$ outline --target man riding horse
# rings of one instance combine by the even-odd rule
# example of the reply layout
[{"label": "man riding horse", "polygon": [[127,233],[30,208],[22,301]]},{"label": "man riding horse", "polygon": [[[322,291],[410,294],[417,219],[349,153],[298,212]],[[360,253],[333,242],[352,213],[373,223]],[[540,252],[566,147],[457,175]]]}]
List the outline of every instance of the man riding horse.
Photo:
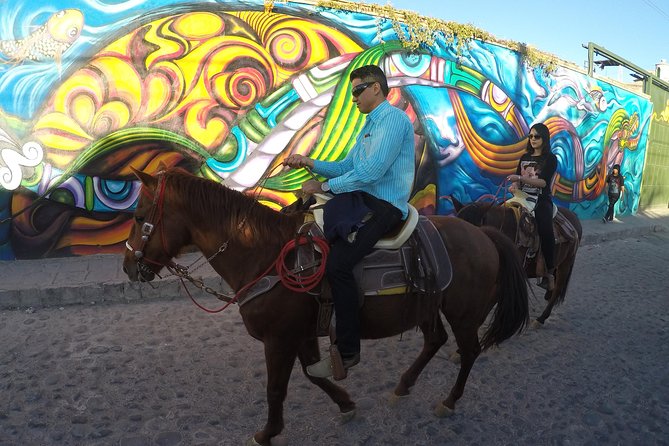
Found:
[{"label": "man riding horse", "polygon": [[386,99],[389,90],[385,74],[377,65],[366,65],[351,72],[352,99],[360,112],[367,115],[366,121],[357,137],[356,142],[344,160],[334,162],[318,161],[295,153],[286,158],[284,164],[294,168],[306,167],[327,178],[325,182],[310,179],[301,187],[305,193],[332,192],[336,196],[326,204],[324,212],[325,232],[332,247],[326,265],[327,277],[331,286],[336,318],[336,346],[325,359],[307,368],[307,372],[314,377],[330,377],[333,373],[333,364],[346,370],[360,362],[360,330],[358,300],[358,288],[353,271],[354,266],[373,250],[374,245],[408,216],[408,202],[413,183],[415,161],[413,127],[411,121],[404,112],[392,106]]}]

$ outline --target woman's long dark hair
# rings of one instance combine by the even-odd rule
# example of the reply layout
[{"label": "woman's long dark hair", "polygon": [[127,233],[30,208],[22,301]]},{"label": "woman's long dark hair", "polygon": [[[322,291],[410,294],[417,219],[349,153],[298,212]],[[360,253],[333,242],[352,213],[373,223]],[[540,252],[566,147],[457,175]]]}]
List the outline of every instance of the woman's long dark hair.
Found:
[{"label": "woman's long dark hair", "polygon": [[[541,123],[535,123],[529,130],[535,129],[536,133],[540,135],[542,139],[542,155],[550,151],[551,146],[550,141],[550,133],[548,128],[545,124]],[[527,143],[526,151],[531,154],[534,150],[530,142],[529,137]]]}]

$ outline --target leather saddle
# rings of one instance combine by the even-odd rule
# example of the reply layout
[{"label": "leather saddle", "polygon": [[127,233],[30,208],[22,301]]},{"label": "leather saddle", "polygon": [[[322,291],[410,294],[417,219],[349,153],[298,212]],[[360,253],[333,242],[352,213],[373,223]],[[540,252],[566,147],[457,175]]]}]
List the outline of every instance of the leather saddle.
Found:
[{"label": "leather saddle", "polygon": [[[527,260],[536,259],[536,273],[537,277],[542,277],[545,272],[545,263],[540,251],[540,243],[533,212],[533,205],[527,207],[524,200],[515,198],[508,200],[503,204],[514,211],[514,216],[517,224],[516,229],[515,242],[518,247],[526,249],[525,256]],[[554,205],[553,220],[553,230],[555,237],[555,244],[558,245],[575,241],[578,247],[578,233],[566,216],[562,213],[558,207]]]},{"label": "leather saddle", "polygon": [[[452,272],[449,256],[439,232],[427,218],[419,215],[417,210],[409,204],[408,217],[393,231],[378,241],[374,247],[374,251],[365,257],[353,270],[362,295],[384,295],[404,293],[416,290],[423,292],[430,290],[444,291],[450,283]],[[323,206],[330,196],[315,193],[316,202],[311,208],[315,223],[319,229],[323,229]]]},{"label": "leather saddle", "polygon": [[[513,210],[517,226],[516,243],[518,246],[528,248],[537,251],[539,244],[539,238],[536,227],[533,211],[516,201],[508,201],[503,204]],[[578,234],[575,228],[559,209],[558,207],[554,205],[553,226],[556,244],[578,240]]]},{"label": "leather saddle", "polygon": [[[450,259],[442,238],[438,231],[429,219],[419,215],[415,208],[409,204],[409,216],[396,229],[377,242],[373,251],[355,267],[354,272],[360,290],[361,306],[365,296],[378,295],[393,295],[414,292],[430,293],[444,291],[450,283],[452,276],[452,269]],[[315,202],[305,215],[304,232],[307,236],[323,238],[323,204],[331,197],[315,193]],[[320,263],[321,254],[314,245],[306,244],[298,246],[293,261],[293,270],[311,274]],[[264,277],[246,293],[240,306],[268,291],[280,281],[280,277],[268,275]],[[289,208],[284,212],[292,212],[297,209]]]}]

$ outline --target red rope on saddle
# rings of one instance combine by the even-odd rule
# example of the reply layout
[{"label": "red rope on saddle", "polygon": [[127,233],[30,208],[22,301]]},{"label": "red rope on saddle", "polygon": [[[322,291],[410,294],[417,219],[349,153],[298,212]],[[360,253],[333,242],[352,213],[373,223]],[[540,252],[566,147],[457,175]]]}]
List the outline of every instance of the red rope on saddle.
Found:
[{"label": "red rope on saddle", "polygon": [[[308,292],[318,285],[325,273],[325,268],[327,256],[329,252],[329,245],[325,239],[319,238],[315,238],[309,239],[302,235],[297,241],[295,239],[291,240],[283,247],[278,256],[275,263],[277,273],[279,276],[284,287],[292,291],[299,292]],[[285,263],[285,259],[287,255],[291,250],[295,250],[297,246],[308,244],[312,240],[322,253],[322,259],[314,274],[303,276],[290,271]]]},{"label": "red rope on saddle", "polygon": [[[280,278],[282,285],[288,289],[295,292],[308,292],[318,285],[325,273],[325,268],[327,257],[329,253],[329,245],[325,239],[315,237],[310,239],[304,236],[300,236],[297,241],[293,239],[286,243],[280,252],[276,260],[261,274],[255,279],[242,287],[229,302],[217,309],[209,309],[198,303],[188,290],[182,278],[181,281],[191,301],[199,308],[208,313],[219,313],[238,301],[239,297],[275,268]],[[290,271],[285,264],[285,259],[290,251],[295,249],[297,246],[306,244],[311,241],[317,245],[323,255],[319,266],[314,274],[305,276],[298,275]]]}]

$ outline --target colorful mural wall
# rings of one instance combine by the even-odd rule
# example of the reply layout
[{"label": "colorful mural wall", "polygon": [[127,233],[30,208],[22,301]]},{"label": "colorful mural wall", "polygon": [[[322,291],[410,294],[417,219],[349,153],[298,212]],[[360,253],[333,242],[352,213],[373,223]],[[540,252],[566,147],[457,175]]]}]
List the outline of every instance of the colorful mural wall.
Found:
[{"label": "colorful mural wall", "polygon": [[450,194],[464,203],[495,194],[506,175],[513,172],[525,145],[529,125],[540,120],[549,126],[560,165],[553,189],[559,203],[576,211],[581,218],[601,217],[606,207],[605,177],[613,163],[620,163],[628,182],[618,213],[636,212],[652,108],[648,99],[561,66],[549,74],[525,64],[520,54],[497,44],[473,40],[463,51],[449,37],[437,33],[435,42],[412,51],[403,46],[391,19],[332,8],[315,3],[246,1],[205,1],[189,4],[173,0],[136,0],[113,3],[93,0],[14,1],[1,4],[0,25],[0,260],[122,252],[139,188],[129,166],[154,172],[160,162],[180,166],[202,176],[259,196],[263,203],[278,208],[291,202],[308,173],[277,168],[284,157],[296,152],[331,161],[345,156],[364,120],[352,103],[348,73],[357,66],[373,63],[385,69],[392,89],[388,99],[414,121],[417,177],[412,202],[423,213],[451,214]]}]

